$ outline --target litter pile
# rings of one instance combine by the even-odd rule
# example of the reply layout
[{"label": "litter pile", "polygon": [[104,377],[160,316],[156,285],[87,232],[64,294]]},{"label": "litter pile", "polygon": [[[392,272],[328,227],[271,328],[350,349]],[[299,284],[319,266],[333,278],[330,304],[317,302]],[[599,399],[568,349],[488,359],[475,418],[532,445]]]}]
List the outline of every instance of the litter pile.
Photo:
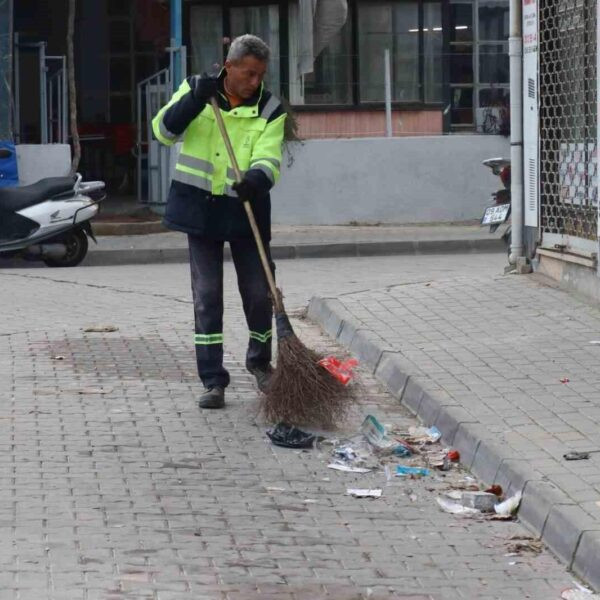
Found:
[{"label": "litter pile", "polygon": [[[331,458],[327,465],[329,469],[355,474],[385,472],[386,486],[394,485],[394,480],[405,488],[405,492],[413,502],[417,499],[414,491],[404,482],[428,478],[432,481],[442,482],[444,489],[436,499],[441,510],[458,516],[491,520],[513,520],[521,500],[521,492],[504,499],[502,487],[495,485],[482,490],[475,479],[465,474],[459,463],[460,455],[457,450],[443,446],[441,442],[442,434],[436,427],[412,426],[405,430],[384,426],[374,415],[367,415],[356,434],[343,439],[329,439],[319,438],[319,448],[328,445]],[[284,424],[280,424],[266,433],[274,444],[294,448],[311,448],[316,440],[316,436]],[[370,487],[347,489],[346,494],[356,498],[382,498],[383,489]],[[515,542],[513,551],[521,551],[526,548]]]},{"label": "litter pile", "polygon": [[383,466],[388,474],[390,463],[400,463],[395,465],[395,475],[399,477],[421,477],[428,476],[432,470],[448,471],[459,461],[458,451],[440,448],[441,432],[435,427],[411,427],[405,432],[388,431],[373,415],[369,415],[364,419],[358,434],[340,441],[334,440],[332,454],[334,460],[329,464],[329,468],[354,472],[366,472],[375,470]]}]

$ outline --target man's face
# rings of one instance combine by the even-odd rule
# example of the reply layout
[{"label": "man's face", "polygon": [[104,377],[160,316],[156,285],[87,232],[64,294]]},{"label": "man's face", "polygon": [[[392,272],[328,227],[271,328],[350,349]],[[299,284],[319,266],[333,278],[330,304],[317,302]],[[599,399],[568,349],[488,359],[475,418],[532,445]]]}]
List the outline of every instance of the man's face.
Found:
[{"label": "man's face", "polygon": [[247,55],[237,61],[225,60],[225,66],[227,73],[227,87],[231,93],[245,100],[250,98],[260,86],[267,71],[267,63],[251,55]]}]

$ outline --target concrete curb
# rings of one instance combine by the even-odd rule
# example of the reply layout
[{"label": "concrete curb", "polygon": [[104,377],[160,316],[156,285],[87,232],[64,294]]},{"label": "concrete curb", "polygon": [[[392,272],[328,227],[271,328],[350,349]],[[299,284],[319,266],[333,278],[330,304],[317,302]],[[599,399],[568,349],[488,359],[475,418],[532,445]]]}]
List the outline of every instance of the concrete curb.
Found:
[{"label": "concrete curb", "polygon": [[[409,254],[475,253],[504,252],[505,246],[501,239],[488,239],[440,240],[377,242],[320,243],[289,245],[275,243],[270,249],[274,260],[290,259],[386,256]],[[83,265],[88,266],[109,266],[127,264],[172,263],[188,262],[188,247],[170,248],[149,248],[107,249],[91,247]],[[229,248],[225,247],[225,259],[230,260]]]},{"label": "concrete curb", "polygon": [[95,236],[119,236],[140,235],[162,233],[168,231],[162,224],[160,220],[154,221],[124,222],[94,221],[91,223]]},{"label": "concrete curb", "polygon": [[377,335],[360,326],[337,299],[313,297],[309,303],[308,316],[340,343],[346,346],[390,391],[402,403],[428,426],[435,425],[442,433],[443,441],[460,452],[462,463],[487,484],[498,483],[510,496],[520,490],[524,496],[519,511],[519,519],[546,543],[551,550],[571,569],[596,589],[600,589],[600,525],[560,489],[543,478],[521,455],[497,443],[488,429],[452,400],[441,400],[425,390],[410,375],[403,362],[401,354],[390,349]]}]

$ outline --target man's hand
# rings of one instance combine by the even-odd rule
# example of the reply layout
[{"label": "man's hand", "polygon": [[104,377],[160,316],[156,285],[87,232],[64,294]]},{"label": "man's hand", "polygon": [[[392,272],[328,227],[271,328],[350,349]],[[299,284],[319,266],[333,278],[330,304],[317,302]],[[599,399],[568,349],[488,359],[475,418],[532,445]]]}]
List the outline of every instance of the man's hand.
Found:
[{"label": "man's hand", "polygon": [[257,198],[258,191],[254,183],[245,177],[241,182],[237,182],[232,185],[232,187],[237,193],[241,201],[246,201],[251,202]]},{"label": "man's hand", "polygon": [[212,97],[216,97],[218,92],[217,83],[217,77],[203,76],[201,77],[196,77],[195,81],[195,85],[192,90],[192,96],[197,103],[206,104]]}]

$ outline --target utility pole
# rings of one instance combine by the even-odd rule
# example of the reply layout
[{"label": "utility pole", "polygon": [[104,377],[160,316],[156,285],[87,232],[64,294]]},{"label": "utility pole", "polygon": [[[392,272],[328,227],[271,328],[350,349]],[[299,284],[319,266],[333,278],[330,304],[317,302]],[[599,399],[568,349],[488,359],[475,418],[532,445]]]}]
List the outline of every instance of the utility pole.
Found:
[{"label": "utility pole", "polygon": [[173,53],[182,48],[182,0],[171,0],[170,7],[170,41],[172,64],[172,87],[175,91],[182,82],[182,74],[181,61],[175,58],[182,53]]},{"label": "utility pole", "polygon": [[522,57],[522,0],[510,0],[510,9],[509,18],[510,22],[509,45],[510,75],[510,117],[511,139],[511,213],[512,217],[510,263],[516,265],[517,259],[524,256],[523,232],[524,228],[523,181],[523,78]]}]

